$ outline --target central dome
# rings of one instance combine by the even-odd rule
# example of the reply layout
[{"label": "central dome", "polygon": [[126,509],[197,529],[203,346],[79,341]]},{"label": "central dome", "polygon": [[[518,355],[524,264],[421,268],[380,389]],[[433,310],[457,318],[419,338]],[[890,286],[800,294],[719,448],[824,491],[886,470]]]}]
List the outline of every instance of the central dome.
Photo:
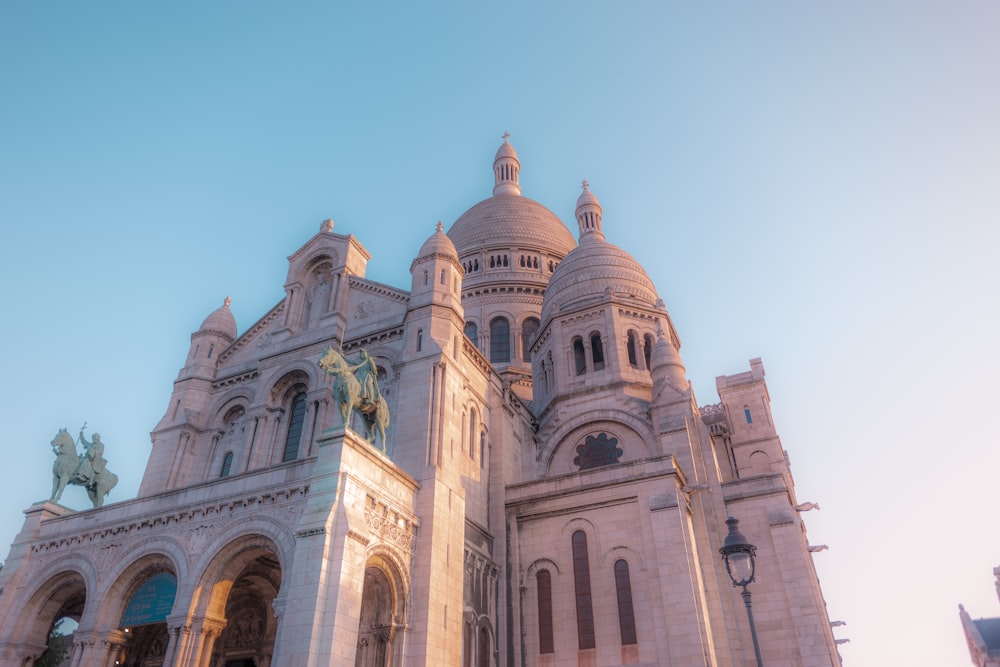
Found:
[{"label": "central dome", "polygon": [[517,153],[509,141],[509,134],[505,133],[503,142],[495,155],[493,166],[495,181],[492,197],[477,204],[460,216],[447,233],[463,260],[473,253],[488,249],[519,249],[543,252],[558,261],[577,245],[573,236],[559,218],[543,205],[522,196],[519,182],[520,164]]},{"label": "central dome", "polygon": [[475,205],[458,218],[447,233],[454,244],[460,256],[490,247],[527,247],[548,251],[559,256],[565,256],[577,245],[573,236],[559,218],[543,205],[520,195],[499,194],[487,199]]}]

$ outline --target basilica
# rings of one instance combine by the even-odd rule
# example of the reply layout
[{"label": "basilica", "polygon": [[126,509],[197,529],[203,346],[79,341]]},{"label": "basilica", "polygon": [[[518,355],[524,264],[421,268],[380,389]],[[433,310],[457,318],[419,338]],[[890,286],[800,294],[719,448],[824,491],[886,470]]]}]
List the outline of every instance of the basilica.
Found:
[{"label": "basilica", "polygon": [[[31,666],[42,658],[54,626],[68,618],[76,624],[63,663],[73,667],[566,666],[739,666],[756,664],[756,652],[769,667],[840,666],[803,519],[788,461],[773,420],[762,360],[716,378],[717,398],[699,406],[682,360],[680,333],[643,266],[611,240],[627,237],[623,222],[604,228],[601,203],[584,181],[572,230],[546,207],[521,194],[519,156],[506,136],[493,161],[494,191],[446,228],[440,223],[412,257],[410,285],[390,286],[365,278],[368,249],[328,220],[289,257],[283,298],[240,332],[227,300],[196,329],[159,423],[137,498],[115,502],[76,512],[53,500],[32,505],[0,574],[0,667]],[[752,615],[719,552],[738,534],[756,547],[756,570],[751,575]]]}]

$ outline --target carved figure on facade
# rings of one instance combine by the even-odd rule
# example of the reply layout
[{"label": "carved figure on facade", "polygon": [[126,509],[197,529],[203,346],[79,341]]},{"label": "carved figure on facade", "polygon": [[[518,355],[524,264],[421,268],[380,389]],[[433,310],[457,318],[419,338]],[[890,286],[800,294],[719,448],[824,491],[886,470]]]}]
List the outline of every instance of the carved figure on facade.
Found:
[{"label": "carved figure on facade", "polygon": [[317,364],[327,373],[333,376],[333,394],[338,403],[345,428],[350,426],[351,411],[357,411],[362,417],[366,431],[366,438],[370,444],[375,445],[377,436],[382,453],[386,451],[385,432],[389,422],[389,414],[388,407],[378,386],[377,374],[378,370],[374,360],[365,349],[361,349],[359,362],[351,365],[335,348],[329,347]]},{"label": "carved figure on facade", "polygon": [[332,285],[327,279],[327,275],[325,271],[318,271],[316,275],[316,283],[309,297],[308,320],[308,326],[315,326],[323,315],[328,311],[331,295]]},{"label": "carved figure on facade", "polygon": [[58,502],[67,485],[75,485],[84,486],[92,503],[95,508],[102,507],[105,496],[118,484],[118,476],[106,469],[107,460],[103,458],[104,446],[99,434],[95,433],[92,441],[88,441],[84,436],[86,425],[80,431],[79,440],[84,449],[83,456],[78,454],[74,440],[65,428],[60,429],[50,444],[56,457],[53,467],[53,487],[50,499]]}]

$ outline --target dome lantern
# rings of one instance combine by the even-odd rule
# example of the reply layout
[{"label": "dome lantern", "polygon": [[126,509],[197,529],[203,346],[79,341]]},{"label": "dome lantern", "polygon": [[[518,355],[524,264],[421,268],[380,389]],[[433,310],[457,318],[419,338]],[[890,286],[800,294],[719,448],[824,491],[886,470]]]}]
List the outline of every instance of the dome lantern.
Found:
[{"label": "dome lantern", "polygon": [[602,208],[596,196],[590,191],[588,181],[582,180],[582,192],[577,201],[575,214],[580,229],[579,238],[581,242],[590,235],[597,239],[604,240],[602,224]]},{"label": "dome lantern", "polygon": [[519,182],[520,163],[516,151],[509,142],[509,133],[505,132],[503,136],[504,142],[497,151],[493,165],[495,177],[494,195],[521,195],[521,190]]}]

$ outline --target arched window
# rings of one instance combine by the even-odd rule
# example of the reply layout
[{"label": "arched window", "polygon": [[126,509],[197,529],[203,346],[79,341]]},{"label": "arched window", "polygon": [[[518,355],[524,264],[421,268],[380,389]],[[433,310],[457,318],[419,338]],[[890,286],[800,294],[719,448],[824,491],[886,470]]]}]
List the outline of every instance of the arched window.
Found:
[{"label": "arched window", "polygon": [[555,374],[553,357],[551,351],[548,351],[545,366],[545,386],[547,391],[551,391],[553,387],[553,382]]},{"label": "arched window", "polygon": [[587,536],[583,531],[575,531],[572,536],[572,547],[576,609],[578,632],[578,645],[580,650],[595,648],[596,644],[595,637],[593,607],[591,590]]},{"label": "arched window", "polygon": [[463,661],[463,667],[472,667],[473,637],[474,628],[472,624],[468,622],[464,623]]},{"label": "arched window", "polygon": [[491,652],[489,631],[485,628],[480,628],[479,635],[479,659],[477,663],[479,667],[490,667],[491,663],[490,658]]},{"label": "arched window", "polygon": [[622,645],[633,645],[637,643],[634,612],[628,563],[623,558],[614,563],[614,570],[621,638]]},{"label": "arched window", "polygon": [[233,452],[227,452],[225,456],[222,464],[221,471],[219,476],[222,478],[229,476],[231,469],[233,458]]},{"label": "arched window", "polygon": [[531,347],[541,322],[536,318],[531,317],[524,320],[522,327],[522,359],[526,362],[531,362]]},{"label": "arched window", "polygon": [[416,351],[422,351],[422,347],[423,329],[417,331]]},{"label": "arched window", "polygon": [[478,426],[477,421],[477,414],[475,409],[470,410],[469,425],[469,442],[470,446],[469,450],[469,454],[471,458],[475,459],[475,452],[477,445]]},{"label": "arched window", "polygon": [[294,398],[291,403],[289,424],[284,451],[282,459],[283,462],[294,460],[298,457],[298,452],[304,424],[304,420],[306,408],[306,396],[305,392],[300,392]]},{"label": "arched window", "polygon": [[491,363],[510,363],[510,326],[508,320],[502,317],[497,317],[490,322],[490,359]]},{"label": "arched window", "polygon": [[446,269],[441,269],[440,276],[440,284],[445,285],[446,283]]},{"label": "arched window", "polygon": [[629,330],[627,336],[627,356],[629,365],[634,368],[638,368],[636,343],[637,345],[637,335],[635,331]]},{"label": "arched window", "polygon": [[425,270],[423,273],[423,285],[427,286],[428,282],[428,271]]},{"label": "arched window", "polygon": [[475,344],[473,345],[478,345],[478,328],[475,322],[467,322],[464,328],[464,332],[467,337]]},{"label": "arched window", "polygon": [[586,364],[585,353],[582,339],[579,337],[575,337],[572,342],[576,375],[583,375],[586,371]]},{"label": "arched window", "polygon": [[604,368],[604,357],[603,346],[600,333],[598,332],[593,332],[590,337],[590,340],[592,351],[594,370],[600,370]]},{"label": "arched window", "polygon": [[650,367],[650,363],[653,346],[653,337],[649,334],[645,334],[644,339],[643,352],[645,364],[647,371]]},{"label": "arched window", "polygon": [[546,568],[537,572],[536,579],[538,615],[539,653],[543,654],[554,653],[554,643],[553,620],[551,574]]}]

